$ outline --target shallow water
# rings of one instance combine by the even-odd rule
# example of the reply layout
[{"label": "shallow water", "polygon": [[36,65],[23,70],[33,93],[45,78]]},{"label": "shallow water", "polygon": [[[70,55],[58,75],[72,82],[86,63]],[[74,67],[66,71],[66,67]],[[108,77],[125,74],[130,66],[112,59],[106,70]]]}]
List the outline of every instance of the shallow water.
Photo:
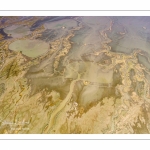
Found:
[{"label": "shallow water", "polygon": [[[62,133],[71,134],[76,133],[85,134],[89,133],[104,134],[126,134],[150,133],[150,53],[150,17],[118,16],[54,16],[25,17],[4,17],[0,18],[0,78],[1,76],[0,85],[0,133],[9,133],[13,134],[20,133],[30,134],[37,133]],[[22,123],[19,130],[18,123]],[[24,125],[25,121],[29,124]]]},{"label": "shallow water", "polygon": [[4,32],[12,37],[16,38],[20,38],[31,33],[29,27],[20,25],[14,25],[4,28]]},{"label": "shallow water", "polygon": [[20,40],[16,41],[10,44],[9,47],[10,50],[17,51],[17,52],[21,51],[22,53],[23,54],[29,57],[36,57],[41,55],[47,52],[49,48],[49,44],[45,42],[38,40]]}]

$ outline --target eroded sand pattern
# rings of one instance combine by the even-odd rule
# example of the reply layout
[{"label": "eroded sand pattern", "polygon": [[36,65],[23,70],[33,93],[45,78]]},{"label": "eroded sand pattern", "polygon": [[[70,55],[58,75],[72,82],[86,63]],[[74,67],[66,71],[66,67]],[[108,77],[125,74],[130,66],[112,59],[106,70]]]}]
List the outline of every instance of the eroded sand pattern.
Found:
[{"label": "eroded sand pattern", "polygon": [[150,31],[150,17],[97,17],[64,17],[52,17],[0,17],[0,53],[0,133],[23,134],[31,134],[35,133],[46,134],[141,134],[150,133],[150,39],[149,35]]}]

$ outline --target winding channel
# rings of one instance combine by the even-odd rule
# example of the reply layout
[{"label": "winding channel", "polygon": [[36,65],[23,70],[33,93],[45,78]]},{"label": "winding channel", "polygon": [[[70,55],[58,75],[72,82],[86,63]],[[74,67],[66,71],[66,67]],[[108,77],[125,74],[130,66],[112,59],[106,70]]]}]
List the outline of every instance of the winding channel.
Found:
[{"label": "winding channel", "polygon": [[71,99],[74,88],[75,85],[77,81],[82,80],[80,78],[80,74],[78,74],[78,78],[77,79],[72,81],[70,85],[70,90],[67,96],[66,97],[59,105],[52,113],[50,117],[50,119],[49,123],[47,127],[43,132],[44,133],[48,133],[54,125],[57,117],[57,115],[65,106],[67,102]]}]

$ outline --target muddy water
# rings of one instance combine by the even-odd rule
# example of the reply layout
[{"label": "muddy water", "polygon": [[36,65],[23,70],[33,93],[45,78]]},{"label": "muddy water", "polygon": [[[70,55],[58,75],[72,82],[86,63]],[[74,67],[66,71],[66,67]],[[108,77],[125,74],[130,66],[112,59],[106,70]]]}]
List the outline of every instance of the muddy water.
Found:
[{"label": "muddy water", "polygon": [[10,35],[12,37],[16,38],[20,38],[31,33],[29,27],[21,25],[13,25],[9,27],[6,27],[4,30],[5,33]]},{"label": "muddy water", "polygon": [[74,37],[70,40],[73,42],[72,47],[69,53],[69,57],[72,59],[76,58],[77,59],[81,59],[81,55],[93,52],[93,50],[96,51],[98,51],[103,48],[103,43],[107,41],[106,40],[101,34],[102,31],[108,30],[111,24],[111,20],[107,17],[83,17],[79,19],[81,29],[74,32]]},{"label": "muddy water", "polygon": [[[133,16],[128,17],[124,16],[123,17],[119,17],[115,16],[117,17],[82,17],[78,20],[80,23],[81,29],[74,32],[74,37],[71,38],[72,43],[73,41],[72,47],[68,55],[70,59],[78,59],[80,60],[82,55],[89,53],[91,53],[94,51],[98,51],[104,48],[104,43],[106,43],[111,47],[111,51],[128,54],[130,54],[135,50],[141,50],[150,54],[150,17],[131,17]],[[144,66],[146,62],[140,55],[138,60],[142,59],[141,62],[142,62]],[[106,33],[106,37],[100,33],[102,32]],[[109,43],[108,40],[112,40]]]},{"label": "muddy water", "polygon": [[139,55],[138,54],[138,59],[139,63],[143,64],[144,66],[150,70],[150,63],[149,65],[150,62],[149,62],[147,57]]},{"label": "muddy water", "polygon": [[110,31],[107,35],[112,40],[112,42],[108,44],[111,46],[111,50],[117,52],[127,53],[128,54],[132,52],[133,50],[138,49],[145,51],[149,53],[150,53],[149,49],[150,47],[150,17],[111,17],[112,21],[113,21],[111,33]]}]

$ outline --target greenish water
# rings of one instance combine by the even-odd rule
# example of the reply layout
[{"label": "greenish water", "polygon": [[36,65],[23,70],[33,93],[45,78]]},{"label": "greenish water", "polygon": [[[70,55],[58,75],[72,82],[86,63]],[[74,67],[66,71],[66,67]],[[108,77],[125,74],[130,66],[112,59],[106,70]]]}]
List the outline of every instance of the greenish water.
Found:
[{"label": "greenish water", "polygon": [[41,55],[48,51],[49,47],[49,44],[43,41],[37,40],[18,40],[14,42],[9,45],[9,49],[14,51],[18,51],[16,52],[22,51],[23,54],[29,57],[33,57],[33,58]]}]

